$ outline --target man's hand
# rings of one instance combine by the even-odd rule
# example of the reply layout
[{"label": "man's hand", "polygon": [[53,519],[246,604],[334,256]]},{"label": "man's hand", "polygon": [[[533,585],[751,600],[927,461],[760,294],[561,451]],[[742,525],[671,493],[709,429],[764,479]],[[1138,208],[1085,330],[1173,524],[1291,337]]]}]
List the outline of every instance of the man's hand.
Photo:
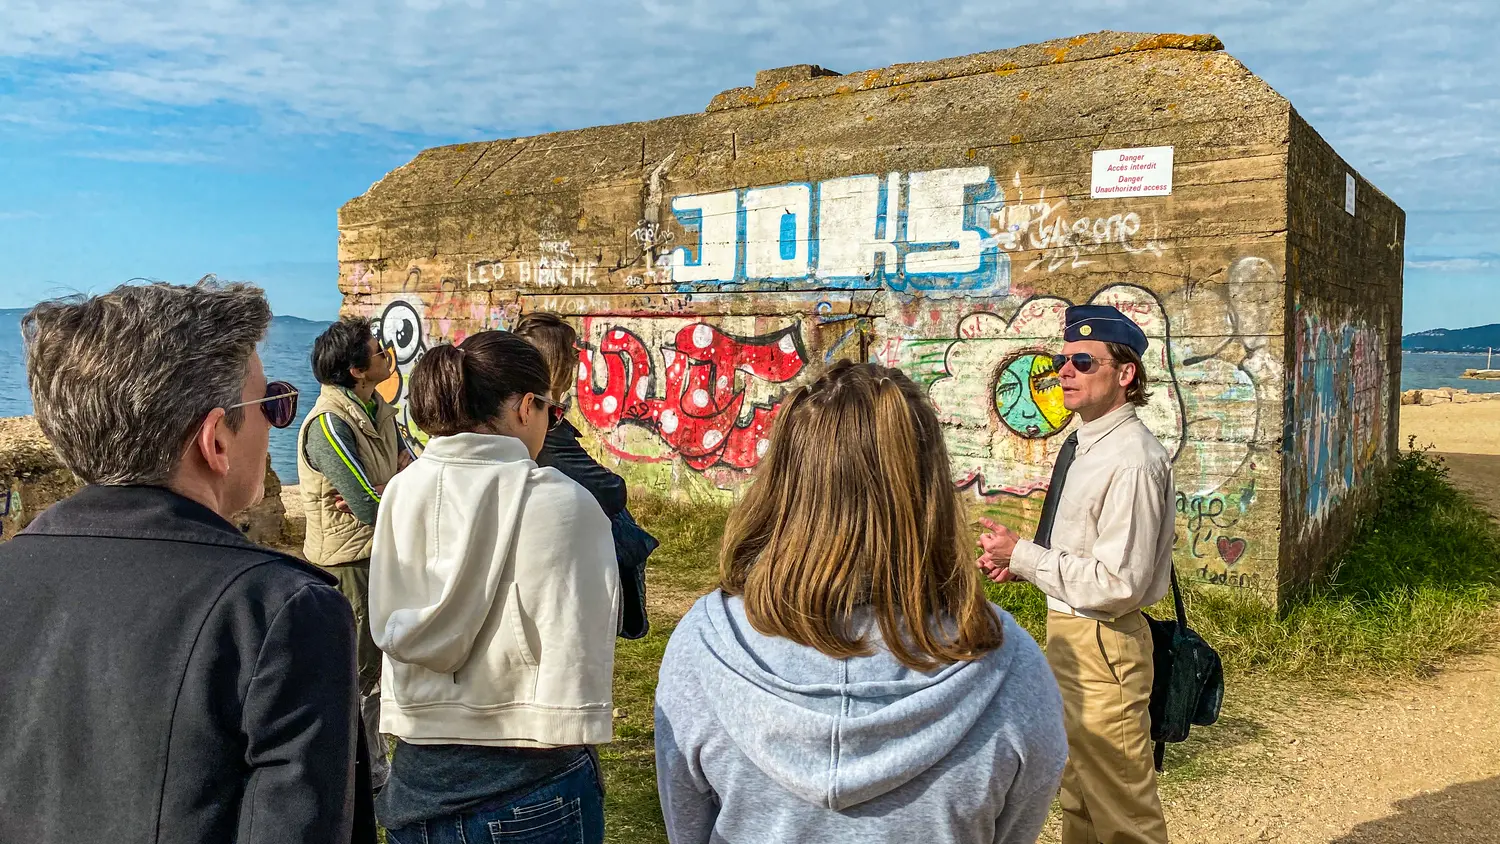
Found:
[{"label": "man's hand", "polygon": [[1019,580],[1019,578],[1010,571],[1007,564],[998,562],[986,553],[978,559],[976,564],[987,578],[996,583],[1004,583]]},{"label": "man's hand", "polygon": [[1005,526],[986,518],[981,518],[980,523],[988,532],[980,536],[979,543],[982,553],[976,563],[986,577],[998,584],[1020,579],[1009,571],[1009,562],[1016,544],[1019,540],[1019,536]]},{"label": "man's hand", "polygon": [[403,448],[398,454],[397,469],[398,472],[403,470],[409,466],[414,461],[410,453]]},{"label": "man's hand", "polygon": [[984,555],[999,563],[1008,564],[1017,543],[1020,537],[1004,525],[985,518],[980,518],[980,524],[989,531],[979,537],[979,544]]}]

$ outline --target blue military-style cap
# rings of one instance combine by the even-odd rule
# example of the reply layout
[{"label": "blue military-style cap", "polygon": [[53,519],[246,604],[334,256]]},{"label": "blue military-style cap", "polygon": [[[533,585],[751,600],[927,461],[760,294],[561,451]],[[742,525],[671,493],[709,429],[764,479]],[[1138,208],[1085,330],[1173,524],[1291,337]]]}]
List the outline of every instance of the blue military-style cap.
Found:
[{"label": "blue military-style cap", "polygon": [[1064,342],[1088,340],[1118,343],[1134,350],[1137,355],[1144,356],[1147,346],[1147,338],[1140,327],[1112,305],[1075,305],[1067,308],[1065,312]]}]

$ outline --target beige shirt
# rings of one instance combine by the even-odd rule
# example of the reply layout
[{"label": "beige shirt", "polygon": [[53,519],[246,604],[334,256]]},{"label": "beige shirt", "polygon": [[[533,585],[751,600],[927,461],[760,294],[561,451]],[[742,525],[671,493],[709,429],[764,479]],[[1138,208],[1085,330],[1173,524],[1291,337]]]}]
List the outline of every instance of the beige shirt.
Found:
[{"label": "beige shirt", "polygon": [[1017,543],[1010,564],[1011,571],[1048,594],[1049,609],[1109,621],[1162,599],[1169,589],[1175,521],[1174,484],[1169,455],[1136,414],[1135,407],[1128,404],[1078,428],[1078,446],[1062,490],[1052,533],[1050,551],[1026,539]]}]

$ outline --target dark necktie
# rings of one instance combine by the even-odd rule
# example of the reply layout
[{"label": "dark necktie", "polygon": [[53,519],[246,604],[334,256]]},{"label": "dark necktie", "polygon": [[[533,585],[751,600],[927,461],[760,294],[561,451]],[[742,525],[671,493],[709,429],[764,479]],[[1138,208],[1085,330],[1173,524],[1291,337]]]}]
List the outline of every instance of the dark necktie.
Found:
[{"label": "dark necktie", "polygon": [[1079,436],[1076,431],[1067,437],[1056,458],[1034,540],[1035,545],[1050,549],[1050,539],[1064,483],[1075,454]]}]

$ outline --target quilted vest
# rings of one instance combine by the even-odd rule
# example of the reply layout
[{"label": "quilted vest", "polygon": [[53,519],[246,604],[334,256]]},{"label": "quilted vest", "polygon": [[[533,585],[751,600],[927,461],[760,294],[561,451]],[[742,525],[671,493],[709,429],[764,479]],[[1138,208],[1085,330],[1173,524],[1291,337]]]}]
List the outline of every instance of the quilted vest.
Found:
[{"label": "quilted vest", "polygon": [[397,473],[400,445],[395,419],[397,411],[378,395],[374,396],[376,415],[374,422],[356,398],[338,386],[324,385],[313,408],[299,430],[297,458],[301,498],[306,516],[305,556],[313,564],[328,566],[369,559],[375,527],[362,523],[351,514],[340,511],[333,505],[337,491],[327,478],[308,464],[306,458],[306,439],[316,418],[326,412],[345,422],[354,432],[354,446],[371,486],[383,486]]}]

